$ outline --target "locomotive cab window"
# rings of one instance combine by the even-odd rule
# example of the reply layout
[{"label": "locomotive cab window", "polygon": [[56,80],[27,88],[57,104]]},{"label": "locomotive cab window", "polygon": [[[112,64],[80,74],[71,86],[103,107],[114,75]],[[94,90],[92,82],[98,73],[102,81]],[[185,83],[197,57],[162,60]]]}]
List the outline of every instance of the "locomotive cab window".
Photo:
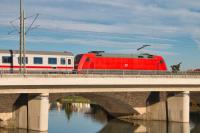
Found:
[{"label": "locomotive cab window", "polygon": [[72,64],[71,59],[68,59],[68,65],[71,65]]},{"label": "locomotive cab window", "polygon": [[65,58],[61,58],[60,60],[60,64],[65,65],[66,63]]},{"label": "locomotive cab window", "polygon": [[57,64],[57,58],[48,58],[48,64]]},{"label": "locomotive cab window", "polygon": [[43,58],[41,57],[34,57],[34,62],[33,60],[34,64],[43,64]]},{"label": "locomotive cab window", "polygon": [[148,55],[148,58],[153,58],[153,55]]},{"label": "locomotive cab window", "polygon": [[90,62],[90,58],[88,57],[86,60],[86,62]]},{"label": "locomotive cab window", "polygon": [[25,60],[25,64],[28,64],[28,57],[24,57],[26,58],[22,57],[21,60],[19,56],[18,58],[18,62],[20,65],[20,61],[23,65]]},{"label": "locomotive cab window", "polygon": [[12,63],[12,58],[9,56],[2,56],[2,63]]},{"label": "locomotive cab window", "polygon": [[75,63],[79,63],[79,62],[81,59],[83,55],[84,54],[79,54],[81,55],[77,55],[75,58]]},{"label": "locomotive cab window", "polygon": [[138,56],[138,58],[145,58],[142,56]]}]

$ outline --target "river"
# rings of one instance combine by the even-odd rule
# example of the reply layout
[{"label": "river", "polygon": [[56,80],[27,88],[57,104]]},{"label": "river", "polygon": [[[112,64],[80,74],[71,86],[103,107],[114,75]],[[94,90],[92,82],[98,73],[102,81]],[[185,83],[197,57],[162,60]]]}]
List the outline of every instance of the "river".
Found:
[{"label": "river", "polygon": [[[129,123],[114,119],[107,114],[102,108],[97,105],[92,105],[85,103],[73,103],[69,104],[65,103],[64,104],[56,103],[51,105],[49,113],[49,129],[48,133],[199,133],[200,131],[200,115],[195,114],[191,114],[191,121],[192,122],[183,124],[181,123],[169,123],[161,121],[134,121],[134,123]],[[39,133],[34,131],[7,129],[0,129],[0,133]]]}]

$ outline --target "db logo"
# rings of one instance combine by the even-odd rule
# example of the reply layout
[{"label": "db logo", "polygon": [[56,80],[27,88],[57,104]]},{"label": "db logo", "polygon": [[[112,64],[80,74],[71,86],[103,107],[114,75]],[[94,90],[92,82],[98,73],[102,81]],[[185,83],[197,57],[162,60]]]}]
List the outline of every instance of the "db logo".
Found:
[{"label": "db logo", "polygon": [[128,64],[124,64],[124,67],[128,67]]}]

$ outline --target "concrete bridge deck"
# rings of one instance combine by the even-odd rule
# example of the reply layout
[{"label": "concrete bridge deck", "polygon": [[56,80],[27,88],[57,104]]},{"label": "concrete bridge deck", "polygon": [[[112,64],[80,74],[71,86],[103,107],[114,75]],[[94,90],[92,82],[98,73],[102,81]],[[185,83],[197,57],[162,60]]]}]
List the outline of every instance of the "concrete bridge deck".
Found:
[{"label": "concrete bridge deck", "polygon": [[28,75],[23,75],[10,74],[1,76],[0,81],[0,93],[4,94],[5,93],[51,93],[84,92],[123,92],[146,91],[200,91],[200,75],[83,75],[85,74],[79,75],[70,74],[64,75],[35,75],[34,74]]}]

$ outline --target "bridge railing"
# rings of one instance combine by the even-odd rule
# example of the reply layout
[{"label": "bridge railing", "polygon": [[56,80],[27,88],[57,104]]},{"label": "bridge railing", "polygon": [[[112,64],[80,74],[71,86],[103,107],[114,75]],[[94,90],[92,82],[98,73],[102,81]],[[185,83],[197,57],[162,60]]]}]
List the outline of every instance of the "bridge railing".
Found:
[{"label": "bridge railing", "polygon": [[84,69],[86,70],[76,71],[76,70],[72,72],[68,71],[64,72],[58,71],[54,72],[44,71],[39,71],[35,72],[31,71],[27,71],[26,74],[21,74],[17,71],[12,71],[12,72],[8,70],[0,71],[0,77],[159,77],[157,78],[164,77],[169,77],[169,78],[173,77],[177,77],[186,78],[191,77],[196,78],[200,78],[200,72],[188,71],[173,72],[169,71],[144,71],[126,70],[100,70]]},{"label": "bridge railing", "polygon": [[165,71],[157,71],[141,70],[110,70],[104,69],[100,70],[88,69],[83,69],[85,70],[77,71],[72,72],[75,74],[94,74],[115,75],[200,75],[200,70],[199,72],[193,71],[181,71],[177,72]]}]

